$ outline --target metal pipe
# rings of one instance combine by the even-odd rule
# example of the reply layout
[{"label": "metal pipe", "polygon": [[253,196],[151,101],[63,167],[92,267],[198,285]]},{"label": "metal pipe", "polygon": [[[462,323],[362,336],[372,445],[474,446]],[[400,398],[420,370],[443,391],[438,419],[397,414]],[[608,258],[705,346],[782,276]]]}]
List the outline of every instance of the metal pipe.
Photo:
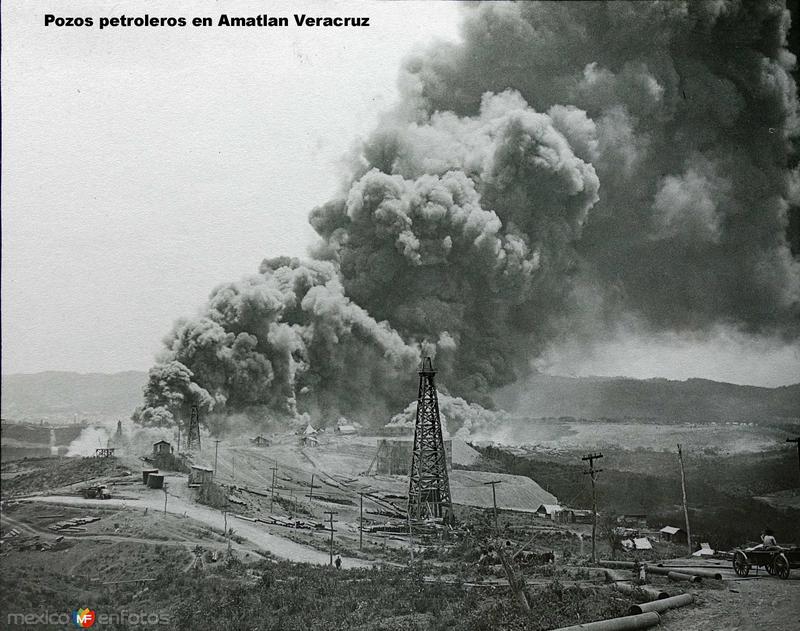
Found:
[{"label": "metal pipe", "polygon": [[667,575],[671,572],[677,572],[693,576],[717,580],[722,580],[722,575],[720,572],[708,569],[684,567],[676,566],[677,567],[653,566],[648,565],[647,571],[656,574]]},{"label": "metal pipe", "polygon": [[598,562],[600,566],[612,568],[627,569],[633,569],[635,566],[634,562],[622,561],[602,560]]},{"label": "metal pipe", "polygon": [[640,597],[645,600],[659,600],[669,598],[669,593],[647,586],[635,586],[630,583],[620,582],[615,582],[612,587],[617,590],[627,595],[631,595]]},{"label": "metal pipe", "polygon": [[633,631],[641,629],[646,629],[660,624],[660,617],[658,613],[654,612],[641,613],[642,614],[593,622],[565,627],[554,630],[557,631]]},{"label": "metal pipe", "polygon": [[669,572],[667,575],[669,580],[674,581],[687,581],[693,583],[698,583],[702,581],[702,578],[699,576],[692,575],[679,572]]},{"label": "metal pipe", "polygon": [[628,611],[629,615],[635,615],[643,613],[652,612],[660,613],[667,610],[691,604],[694,602],[694,595],[690,594],[680,594],[680,595],[641,604],[636,604],[631,606]]}]

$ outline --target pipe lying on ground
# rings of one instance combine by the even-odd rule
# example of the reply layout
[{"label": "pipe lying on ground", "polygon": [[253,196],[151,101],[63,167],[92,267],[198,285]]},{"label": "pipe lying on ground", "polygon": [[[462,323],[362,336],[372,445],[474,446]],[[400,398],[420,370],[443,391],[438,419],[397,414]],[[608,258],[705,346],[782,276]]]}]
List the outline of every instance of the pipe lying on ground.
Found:
[{"label": "pipe lying on ground", "polygon": [[[722,580],[722,574],[718,571],[709,569],[690,567],[682,567],[678,566],[670,567],[663,564],[654,565],[643,562],[646,567],[646,571],[649,573],[667,576],[671,572],[677,571],[689,575],[718,580]],[[610,568],[627,569],[633,569],[635,566],[634,562],[622,561],[600,560],[599,565]]]},{"label": "pipe lying on ground", "polygon": [[671,572],[677,572],[688,575],[717,580],[722,580],[722,574],[717,571],[707,569],[683,567],[678,566],[672,567],[660,566],[656,567],[652,566],[647,566],[647,571],[656,574],[668,575]]},{"label": "pipe lying on ground", "polygon": [[669,572],[667,575],[668,579],[672,581],[687,581],[693,583],[698,583],[702,581],[702,577],[687,574],[679,572]]},{"label": "pipe lying on ground", "polygon": [[649,612],[655,612],[660,613],[667,610],[688,605],[694,603],[694,596],[691,594],[680,594],[680,595],[641,604],[636,604],[631,606],[628,611],[629,615],[636,615]]},{"label": "pipe lying on ground", "polygon": [[641,629],[646,629],[660,624],[660,615],[656,612],[649,612],[620,618],[616,618],[566,627],[560,628],[554,631],[633,631]]},{"label": "pipe lying on ground", "polygon": [[669,597],[668,593],[649,586],[635,586],[630,583],[622,582],[617,582],[613,584],[613,588],[627,595],[632,595],[641,597],[642,599],[651,600],[658,600],[665,599]]},{"label": "pipe lying on ground", "polygon": [[635,566],[634,562],[624,561],[600,560],[597,564],[604,567],[623,569],[633,569]]},{"label": "pipe lying on ground", "polygon": [[608,582],[629,581],[631,580],[631,576],[628,573],[624,574],[620,572],[610,569],[604,570],[605,577]]}]

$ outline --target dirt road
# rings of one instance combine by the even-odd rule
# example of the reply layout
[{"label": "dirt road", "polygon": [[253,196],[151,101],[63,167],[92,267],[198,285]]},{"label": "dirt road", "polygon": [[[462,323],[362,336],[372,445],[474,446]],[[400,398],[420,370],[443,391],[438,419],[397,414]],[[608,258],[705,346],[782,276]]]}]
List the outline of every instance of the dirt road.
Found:
[{"label": "dirt road", "polygon": [[[227,520],[229,528],[233,528],[235,533],[252,543],[256,548],[269,552],[277,557],[292,561],[323,565],[329,563],[329,555],[312,548],[297,543],[283,537],[266,532],[263,526],[231,517]],[[167,512],[178,515],[184,515],[218,530],[224,530],[224,516],[220,511],[189,501],[180,496],[170,494],[167,503]],[[163,493],[149,493],[133,499],[124,499],[114,498],[103,501],[103,506],[115,506],[137,510],[164,511]],[[74,506],[97,507],[97,500],[88,500],[78,496],[32,496],[25,501],[33,501]],[[374,563],[358,559],[342,557],[343,567],[371,567]],[[179,484],[181,479],[176,479],[175,484]]]},{"label": "dirt road", "polygon": [[769,630],[780,631],[792,631],[800,628],[800,573],[785,581],[772,577],[738,581],[723,580],[723,588],[718,590],[697,590],[697,605],[670,611],[663,615],[660,627],[663,631],[761,631]]}]

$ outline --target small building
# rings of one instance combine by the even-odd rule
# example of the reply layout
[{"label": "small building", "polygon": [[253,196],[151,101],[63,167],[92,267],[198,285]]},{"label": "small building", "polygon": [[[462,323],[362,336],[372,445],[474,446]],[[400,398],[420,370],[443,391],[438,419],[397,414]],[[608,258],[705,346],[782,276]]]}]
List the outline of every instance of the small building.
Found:
[{"label": "small building", "polygon": [[637,550],[652,550],[652,545],[647,537],[638,537],[633,539],[634,547]]},{"label": "small building", "polygon": [[557,519],[557,515],[563,511],[563,507],[559,505],[547,504],[542,504],[535,510],[535,516],[541,518],[549,519],[554,521]]},{"label": "small building", "polygon": [[309,434],[307,435],[303,435],[300,440],[303,447],[317,447],[319,444],[319,440],[315,434]]},{"label": "small building", "polygon": [[157,457],[161,455],[168,455],[173,453],[173,449],[171,445],[167,440],[161,440],[153,444],[153,456]]},{"label": "small building", "polygon": [[160,471],[157,469],[150,468],[152,469],[143,469],[142,472],[143,484],[147,485],[147,483],[149,475],[158,473]]},{"label": "small building", "polygon": [[619,516],[616,523],[629,527],[640,528],[644,529],[647,528],[647,514],[643,513],[626,513]]},{"label": "small building", "polygon": [[165,477],[163,473],[150,473],[147,478],[147,484],[148,488],[157,489],[164,489],[164,477]]},{"label": "small building", "polygon": [[338,425],[334,428],[335,433],[343,435],[353,435],[358,433],[357,429],[354,425],[348,424],[344,424]]},{"label": "small building", "polygon": [[271,446],[271,441],[262,435],[259,435],[252,439],[251,438],[251,442],[254,446],[263,448]]},{"label": "small building", "polygon": [[715,550],[712,549],[709,543],[705,542],[700,544],[700,549],[694,552],[692,556],[697,557],[704,557],[708,556],[710,557],[715,555]]},{"label": "small building", "polygon": [[192,465],[190,470],[189,479],[189,486],[201,486],[213,481],[214,474],[214,470],[210,468],[196,465]]},{"label": "small building", "polygon": [[[377,449],[375,459],[376,473],[392,475],[408,475],[411,465],[413,446],[413,439],[382,438],[377,440]],[[452,441],[448,439],[443,441],[444,445],[446,465],[448,469],[452,469]]]},{"label": "small building", "polygon": [[593,523],[593,512],[588,509],[572,509],[573,523],[584,524],[589,524]]},{"label": "small building", "polygon": [[672,543],[687,543],[687,536],[686,531],[680,528],[671,526],[662,527],[659,532],[662,540]]}]

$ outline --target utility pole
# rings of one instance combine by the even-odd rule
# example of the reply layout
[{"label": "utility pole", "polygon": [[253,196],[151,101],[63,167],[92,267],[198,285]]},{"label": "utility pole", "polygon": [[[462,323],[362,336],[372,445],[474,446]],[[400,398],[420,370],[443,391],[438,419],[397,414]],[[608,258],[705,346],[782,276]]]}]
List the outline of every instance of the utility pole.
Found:
[{"label": "utility pole", "polygon": [[293,491],[290,487],[289,491],[290,495],[290,504],[289,502],[290,509],[289,507],[290,514],[290,518],[293,518],[294,506]]},{"label": "utility pole", "polygon": [[164,514],[166,517],[167,511],[167,501],[168,497],[167,490],[167,486],[168,486],[166,481],[165,480],[163,484],[164,496]]},{"label": "utility pole", "polygon": [[339,513],[336,511],[325,511],[325,514],[329,515],[330,531],[330,565],[333,566],[333,552],[334,530],[334,526],[333,528],[334,520],[333,516]]},{"label": "utility pole", "polygon": [[800,436],[793,438],[787,438],[786,441],[788,443],[794,443],[797,445],[798,459],[798,464],[800,467]]},{"label": "utility pole", "polygon": [[582,457],[582,461],[589,461],[589,471],[584,471],[584,474],[590,475],[592,487],[592,508],[593,516],[592,539],[592,562],[596,563],[597,559],[596,554],[596,541],[597,519],[596,484],[596,477],[598,473],[602,472],[602,469],[594,469],[594,460],[604,457],[601,453],[593,453]]},{"label": "utility pole", "polygon": [[363,547],[363,501],[364,493],[360,492],[360,509],[359,532],[359,549],[361,550]]},{"label": "utility pole", "polygon": [[502,481],[491,481],[482,484],[487,485],[492,485],[492,492],[494,512],[495,532],[496,536],[499,536],[498,515],[496,500],[496,485],[502,483]]},{"label": "utility pole", "polygon": [[224,525],[225,537],[227,545],[227,553],[229,557],[231,553],[231,545],[229,535],[229,530],[227,524],[228,502],[226,495],[226,499],[224,513]]},{"label": "utility pole", "polygon": [[313,491],[316,487],[314,484],[314,480],[315,476],[312,472],[310,488],[309,496],[308,494],[309,499],[313,499]]},{"label": "utility pole", "polygon": [[270,468],[272,472],[272,479],[271,496],[270,509],[270,513],[272,513],[273,509],[274,495],[276,478],[276,474],[278,469],[276,461],[276,465]]},{"label": "utility pole", "polygon": [[413,540],[413,533],[411,521],[411,517],[410,512],[407,512],[407,521],[409,533],[409,540],[410,560],[409,565],[413,566],[414,561]]},{"label": "utility pole", "polygon": [[215,454],[214,467],[214,471],[215,475],[217,474],[218,452],[218,446],[221,441],[219,439],[215,439]]},{"label": "utility pole", "polygon": [[235,485],[235,454],[236,453],[232,454],[232,481]]},{"label": "utility pole", "polygon": [[686,490],[684,466],[681,445],[677,444],[680,465],[682,496],[683,508],[684,512],[687,536],[687,546],[689,555],[691,555],[693,551],[691,538],[691,534],[688,510]]}]

